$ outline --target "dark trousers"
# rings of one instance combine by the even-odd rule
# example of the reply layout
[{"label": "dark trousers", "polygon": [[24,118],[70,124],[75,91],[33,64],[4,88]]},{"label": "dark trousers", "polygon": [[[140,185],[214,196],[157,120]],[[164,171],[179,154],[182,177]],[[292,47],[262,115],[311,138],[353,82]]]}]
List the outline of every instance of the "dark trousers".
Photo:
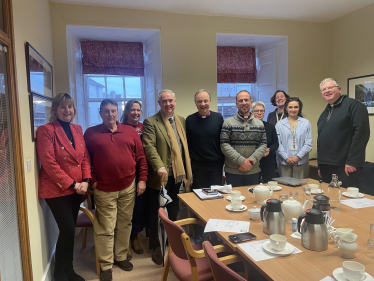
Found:
[{"label": "dark trousers", "polygon": [[[212,162],[198,162],[192,160],[191,164],[193,179],[192,189],[210,188],[211,185],[222,185],[223,167],[223,163],[221,162],[216,163]],[[195,237],[202,236],[204,228],[202,226],[194,224],[193,226]],[[195,214],[194,217],[198,217]]]},{"label": "dark trousers", "polygon": [[51,210],[59,229],[59,235],[56,247],[55,255],[56,265],[61,266],[65,268],[72,266],[73,258],[74,239],[75,233],[75,227],[80,204],[81,203],[82,195],[76,193],[69,195],[60,197],[44,199]]},{"label": "dark trousers", "polygon": [[273,179],[271,178],[275,178],[278,177],[276,170],[276,165],[265,165],[267,164],[261,165],[260,163],[260,170],[261,168],[260,177],[262,177],[263,183],[267,183]]},{"label": "dark trousers", "polygon": [[[147,187],[145,193],[146,201],[149,207],[149,249],[153,250],[160,246],[158,235],[158,219],[159,199],[159,195],[160,191],[149,187]],[[177,195],[178,194],[181,183],[175,184],[175,180],[173,176],[167,178],[168,179],[167,183],[165,187],[169,196],[170,196],[173,201],[166,206],[168,214],[169,219],[176,222],[179,211],[179,199]]]},{"label": "dark trousers", "polygon": [[227,184],[231,184],[233,188],[234,187],[238,187],[242,186],[255,185],[260,183],[260,173],[253,174],[247,175],[241,175],[226,173],[226,180]]},{"label": "dark trousers", "polygon": [[323,182],[328,183],[330,183],[332,179],[332,174],[336,174],[338,176],[338,180],[342,182],[342,187],[354,187],[361,188],[359,179],[362,173],[363,168],[357,168],[355,172],[351,173],[350,173],[348,177],[345,173],[345,166],[338,166],[321,164],[319,167]]}]

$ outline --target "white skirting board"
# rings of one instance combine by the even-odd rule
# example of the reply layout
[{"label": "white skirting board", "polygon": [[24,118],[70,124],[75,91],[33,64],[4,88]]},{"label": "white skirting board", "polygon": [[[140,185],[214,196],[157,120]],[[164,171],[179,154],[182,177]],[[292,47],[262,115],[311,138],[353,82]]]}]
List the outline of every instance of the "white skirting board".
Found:
[{"label": "white skirting board", "polygon": [[56,245],[55,245],[53,250],[51,254],[51,256],[47,265],[43,276],[41,281],[53,281],[54,263],[54,259],[55,255]]}]

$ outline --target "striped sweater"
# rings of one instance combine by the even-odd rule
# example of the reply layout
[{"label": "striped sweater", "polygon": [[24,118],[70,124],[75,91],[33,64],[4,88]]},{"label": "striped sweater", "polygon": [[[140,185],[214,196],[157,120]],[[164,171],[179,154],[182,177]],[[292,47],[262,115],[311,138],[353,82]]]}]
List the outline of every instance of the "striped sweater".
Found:
[{"label": "striped sweater", "polygon": [[[263,122],[255,118],[253,113],[247,121],[238,114],[234,116],[226,119],[223,124],[220,137],[220,145],[222,153],[225,155],[225,172],[231,173],[231,174],[246,175],[258,173],[261,171],[259,167],[259,162],[266,151],[267,143],[266,133],[263,124]],[[246,172],[240,171],[239,168],[246,158],[253,159],[254,161],[252,169]]]}]

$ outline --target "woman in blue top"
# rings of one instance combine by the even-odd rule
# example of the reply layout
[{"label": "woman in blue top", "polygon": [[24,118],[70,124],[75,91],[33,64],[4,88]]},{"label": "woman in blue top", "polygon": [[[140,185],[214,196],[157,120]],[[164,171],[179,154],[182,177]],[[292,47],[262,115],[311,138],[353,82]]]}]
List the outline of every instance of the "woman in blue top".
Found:
[{"label": "woman in blue top", "polygon": [[279,142],[279,147],[277,151],[278,161],[279,165],[278,169],[281,176],[286,176],[301,179],[309,177],[309,153],[312,149],[312,130],[310,122],[307,119],[303,118],[302,111],[303,104],[298,98],[292,97],[285,102],[285,111],[287,118],[280,120],[276,125],[276,129]]}]

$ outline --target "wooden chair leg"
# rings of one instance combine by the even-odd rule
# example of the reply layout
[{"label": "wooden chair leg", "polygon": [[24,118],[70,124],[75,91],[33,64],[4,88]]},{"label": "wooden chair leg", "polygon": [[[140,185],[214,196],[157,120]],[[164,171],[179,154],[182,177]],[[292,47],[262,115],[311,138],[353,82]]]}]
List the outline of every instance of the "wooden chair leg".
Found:
[{"label": "wooden chair leg", "polygon": [[169,253],[166,258],[166,260],[164,264],[164,268],[162,276],[162,281],[167,281],[168,273],[170,268]]},{"label": "wooden chair leg", "polygon": [[82,248],[83,250],[86,246],[87,234],[87,227],[84,227],[83,230],[82,244]]}]

